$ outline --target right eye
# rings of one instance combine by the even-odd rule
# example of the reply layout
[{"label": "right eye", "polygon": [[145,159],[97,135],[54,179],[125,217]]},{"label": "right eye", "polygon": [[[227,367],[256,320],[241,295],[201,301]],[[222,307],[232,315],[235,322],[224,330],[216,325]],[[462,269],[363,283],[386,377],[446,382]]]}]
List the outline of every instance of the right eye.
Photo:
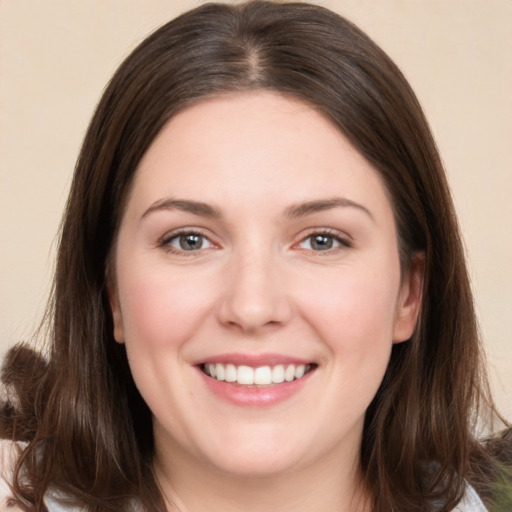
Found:
[{"label": "right eye", "polygon": [[212,242],[207,237],[200,233],[192,231],[182,232],[167,237],[162,241],[162,245],[169,248],[171,251],[178,252],[192,252],[213,247]]}]

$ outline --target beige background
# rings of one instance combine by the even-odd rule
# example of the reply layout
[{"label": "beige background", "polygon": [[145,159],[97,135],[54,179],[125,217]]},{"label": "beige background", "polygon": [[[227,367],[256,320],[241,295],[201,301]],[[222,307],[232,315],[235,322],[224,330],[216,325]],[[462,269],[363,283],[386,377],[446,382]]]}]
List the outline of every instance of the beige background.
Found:
[{"label": "beige background", "polygon": [[[186,9],[203,2],[187,0],[0,0],[0,353],[18,340],[28,338],[40,319],[51,278],[57,229],[79,147],[91,113],[107,80],[124,57],[149,31]],[[497,402],[508,417],[512,417],[512,179],[512,0],[325,0],[320,3],[345,15],[365,30],[389,53],[408,77],[426,110],[447,168],[465,236],[477,304],[490,365],[490,373]]]}]

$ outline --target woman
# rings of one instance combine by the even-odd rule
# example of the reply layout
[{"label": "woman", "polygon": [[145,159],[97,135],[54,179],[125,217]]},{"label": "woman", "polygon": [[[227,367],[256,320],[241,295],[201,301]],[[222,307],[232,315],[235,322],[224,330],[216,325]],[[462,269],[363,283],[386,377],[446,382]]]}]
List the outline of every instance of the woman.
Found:
[{"label": "woman", "polygon": [[350,23],[327,10],[310,5],[251,2],[241,6],[206,5],[185,14],[153,33],[126,59],[112,79],[91,122],[79,158],[64,219],[51,309],[52,343],[46,360],[21,347],[11,352],[2,373],[9,395],[3,410],[2,436],[20,443],[4,443],[4,482],[12,485],[12,503],[24,510],[230,510],[414,511],[485,510],[474,489],[486,496],[498,469],[472,434],[476,421],[491,421],[495,413],[487,390],[468,279],[453,206],[436,148],[417,100],[399,70],[379,48]]}]

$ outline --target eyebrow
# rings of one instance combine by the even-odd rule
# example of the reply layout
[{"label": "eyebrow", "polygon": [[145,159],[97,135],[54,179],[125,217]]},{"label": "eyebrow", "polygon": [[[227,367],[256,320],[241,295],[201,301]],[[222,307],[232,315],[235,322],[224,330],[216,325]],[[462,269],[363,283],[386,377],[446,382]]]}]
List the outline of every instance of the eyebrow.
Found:
[{"label": "eyebrow", "polygon": [[355,208],[365,213],[373,220],[375,220],[371,212],[364,206],[347,198],[341,197],[334,197],[332,198],[319,200],[315,200],[304,202],[289,206],[285,211],[285,216],[292,219],[309,215],[331,209],[341,207],[348,207]]},{"label": "eyebrow", "polygon": [[167,210],[177,210],[194,214],[195,215],[211,218],[220,218],[221,214],[218,209],[206,203],[189,200],[168,198],[166,199],[159,200],[152,204],[143,214],[141,220],[151,213],[156,211]]},{"label": "eyebrow", "polygon": [[[355,208],[365,213],[374,221],[374,218],[371,212],[364,206],[350,199],[341,197],[335,197],[326,199],[308,201],[295,204],[290,206],[285,209],[285,218],[293,219],[309,215],[331,209],[341,207],[350,207]],[[213,206],[207,203],[192,200],[167,198],[156,201],[143,213],[141,220],[152,212],[164,210],[177,210],[194,214],[194,215],[217,219],[222,217],[220,210]]]}]

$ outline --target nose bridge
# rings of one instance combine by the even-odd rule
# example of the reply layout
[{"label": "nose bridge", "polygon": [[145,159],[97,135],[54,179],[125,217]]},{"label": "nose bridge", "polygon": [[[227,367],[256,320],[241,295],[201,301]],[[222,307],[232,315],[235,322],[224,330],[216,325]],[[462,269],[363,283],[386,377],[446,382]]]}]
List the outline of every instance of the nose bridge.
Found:
[{"label": "nose bridge", "polygon": [[220,308],[221,321],[226,324],[235,325],[246,331],[254,331],[266,326],[274,326],[285,323],[289,317],[291,308],[280,270],[279,257],[269,247],[262,244],[253,243],[234,252],[229,271],[229,276],[226,280]]}]

